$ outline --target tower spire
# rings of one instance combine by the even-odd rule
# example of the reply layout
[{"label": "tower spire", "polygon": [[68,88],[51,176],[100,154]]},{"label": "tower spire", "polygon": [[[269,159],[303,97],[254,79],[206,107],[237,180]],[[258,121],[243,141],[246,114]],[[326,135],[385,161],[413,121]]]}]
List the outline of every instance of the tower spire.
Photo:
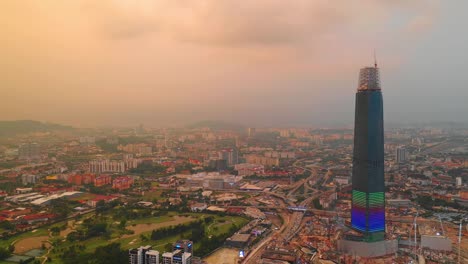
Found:
[{"label": "tower spire", "polygon": [[377,63],[376,52],[374,48],[374,65],[376,69],[377,67]]}]

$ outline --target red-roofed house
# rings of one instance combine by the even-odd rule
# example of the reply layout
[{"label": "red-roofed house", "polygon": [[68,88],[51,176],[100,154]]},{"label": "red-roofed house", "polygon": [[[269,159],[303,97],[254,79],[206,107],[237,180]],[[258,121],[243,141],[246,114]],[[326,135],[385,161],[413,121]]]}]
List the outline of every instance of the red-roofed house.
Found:
[{"label": "red-roofed house", "polygon": [[57,217],[57,215],[53,214],[34,214],[30,215],[27,215],[22,218],[22,222],[25,222],[29,224],[33,224],[39,222],[46,222]]}]

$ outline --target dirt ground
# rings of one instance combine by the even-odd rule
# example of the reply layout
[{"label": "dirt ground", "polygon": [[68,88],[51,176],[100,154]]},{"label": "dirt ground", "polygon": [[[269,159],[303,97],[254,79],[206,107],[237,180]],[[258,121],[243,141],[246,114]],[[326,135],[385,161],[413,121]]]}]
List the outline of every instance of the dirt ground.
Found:
[{"label": "dirt ground", "polygon": [[39,248],[41,247],[43,243],[47,246],[48,244],[44,242],[50,238],[47,236],[40,236],[38,237],[32,237],[23,239],[19,241],[14,244],[15,248],[14,253],[22,253],[28,251],[32,249]]},{"label": "dirt ground", "polygon": [[74,230],[73,228],[75,220],[71,220],[67,222],[67,228],[64,230],[60,231],[60,235],[61,237],[65,237]]},{"label": "dirt ground", "polygon": [[196,219],[189,217],[174,216],[174,220],[160,223],[144,224],[138,224],[134,226],[128,226],[127,229],[132,230],[136,233],[129,235],[125,235],[121,238],[125,238],[141,234],[141,233],[164,227],[166,227],[181,224],[193,221]]},{"label": "dirt ground", "polygon": [[204,259],[208,264],[237,264],[239,259],[238,254],[239,256],[239,250],[235,249],[222,248]]}]

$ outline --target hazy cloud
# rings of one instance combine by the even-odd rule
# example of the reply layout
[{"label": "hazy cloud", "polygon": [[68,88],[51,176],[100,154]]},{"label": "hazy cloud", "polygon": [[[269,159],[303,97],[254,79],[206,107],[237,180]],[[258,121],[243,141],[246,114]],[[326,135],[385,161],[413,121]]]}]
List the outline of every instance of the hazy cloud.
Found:
[{"label": "hazy cloud", "polygon": [[203,44],[235,46],[254,45],[275,45],[320,42],[327,36],[341,34],[346,31],[355,34],[364,34],[369,31],[383,27],[387,21],[402,13],[410,17],[409,27],[416,27],[430,24],[434,16],[434,1],[376,1],[372,0],[350,1],[295,0],[287,3],[283,0],[236,1],[228,0],[183,1],[165,0],[155,1],[147,0],[140,1],[97,1],[87,2],[85,6],[92,19],[96,21],[106,35],[119,38],[132,38],[151,35],[156,35],[173,38],[177,40]]},{"label": "hazy cloud", "polygon": [[[462,9],[445,1],[425,0],[355,0],[337,1],[315,0],[137,0],[84,0],[68,1],[46,0],[26,0],[22,1],[0,1],[0,58],[0,119],[35,119],[84,124],[184,122],[191,120],[213,118],[244,122],[284,123],[307,122],[335,119],[352,120],[352,95],[356,86],[358,68],[372,63],[372,51],[376,47],[382,69],[383,86],[390,103],[388,108],[401,109],[400,91],[419,96],[423,86],[426,100],[440,90],[433,77],[445,70],[458,83],[464,83],[464,66],[453,70],[445,63],[436,74],[422,73],[420,67],[429,65],[436,51],[448,52],[452,46],[449,38],[433,34],[446,30],[454,37],[462,37],[459,31],[452,32],[457,25],[440,24],[445,21],[451,22],[453,12]],[[444,54],[436,57],[438,62],[449,61]],[[452,61],[464,62],[460,56],[452,54]],[[429,60],[422,65],[421,58]]]}]

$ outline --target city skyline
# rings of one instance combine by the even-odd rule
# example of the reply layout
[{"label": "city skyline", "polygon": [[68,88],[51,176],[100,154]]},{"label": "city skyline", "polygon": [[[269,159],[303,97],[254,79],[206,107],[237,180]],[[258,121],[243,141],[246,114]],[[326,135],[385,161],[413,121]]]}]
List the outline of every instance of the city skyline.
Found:
[{"label": "city skyline", "polygon": [[442,121],[468,122],[467,116],[460,114],[468,111],[464,100],[468,95],[464,87],[467,55],[461,52],[468,39],[464,33],[463,2],[421,1],[363,1],[325,3],[318,1],[300,1],[286,7],[282,1],[258,1],[254,3],[227,1],[157,1],[141,1],[137,3],[81,1],[64,3],[53,1],[10,1],[0,3],[0,19],[6,26],[0,29],[3,44],[0,81],[3,96],[0,100],[0,120],[32,119],[80,126],[144,124],[150,126],[180,125],[202,120],[221,120],[249,125],[270,126],[302,126],[336,124],[352,124],[352,101],[347,95],[355,85],[354,70],[372,62],[374,48],[384,73],[381,77],[386,83],[385,95],[389,100],[386,110],[387,122]]}]

